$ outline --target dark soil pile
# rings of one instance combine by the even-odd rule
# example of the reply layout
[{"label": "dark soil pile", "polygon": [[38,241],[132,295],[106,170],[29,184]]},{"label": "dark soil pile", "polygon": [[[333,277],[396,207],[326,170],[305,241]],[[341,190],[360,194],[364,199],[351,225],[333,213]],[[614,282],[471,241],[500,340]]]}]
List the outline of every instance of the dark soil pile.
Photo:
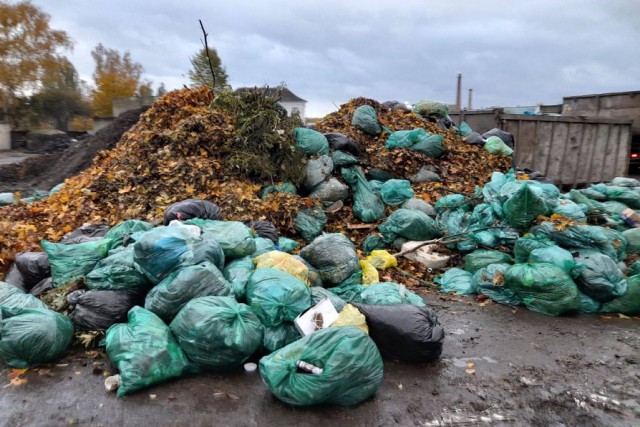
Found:
[{"label": "dark soil pile", "polygon": [[122,114],[106,127],[100,130],[93,136],[71,144],[65,151],[32,157],[18,163],[0,166],[0,192],[21,192],[23,196],[27,196],[34,190],[47,191],[67,178],[75,175],[89,167],[99,151],[113,149],[124,133],[137,123],[141,115],[148,107],[128,111]]}]

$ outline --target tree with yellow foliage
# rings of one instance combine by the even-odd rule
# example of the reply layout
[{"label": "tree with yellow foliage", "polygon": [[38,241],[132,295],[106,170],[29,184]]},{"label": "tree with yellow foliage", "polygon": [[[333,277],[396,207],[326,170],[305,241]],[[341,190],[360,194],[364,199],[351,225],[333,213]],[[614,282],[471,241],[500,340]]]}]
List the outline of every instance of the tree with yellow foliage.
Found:
[{"label": "tree with yellow foliage", "polygon": [[143,71],[142,65],[133,61],[128,50],[122,55],[117,50],[104,47],[101,43],[92,52],[96,67],[93,76],[96,87],[92,92],[93,98],[93,110],[95,115],[105,117],[112,115],[112,100],[116,97],[126,97],[135,96],[140,84],[140,78]]},{"label": "tree with yellow foliage", "polygon": [[50,16],[28,1],[21,1],[14,3],[0,0],[0,103],[5,114],[10,113],[14,98],[25,93],[37,88],[46,70],[57,65],[60,51],[72,48],[72,43],[66,32],[52,29],[49,24]]}]

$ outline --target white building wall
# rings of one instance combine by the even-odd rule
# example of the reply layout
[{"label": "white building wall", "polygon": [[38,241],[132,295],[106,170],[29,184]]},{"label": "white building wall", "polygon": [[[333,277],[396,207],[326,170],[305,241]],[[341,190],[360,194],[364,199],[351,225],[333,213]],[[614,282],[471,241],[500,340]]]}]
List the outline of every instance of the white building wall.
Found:
[{"label": "white building wall", "polygon": [[280,102],[282,106],[286,109],[288,115],[292,115],[296,108],[300,115],[300,117],[304,122],[305,118],[305,102]]}]

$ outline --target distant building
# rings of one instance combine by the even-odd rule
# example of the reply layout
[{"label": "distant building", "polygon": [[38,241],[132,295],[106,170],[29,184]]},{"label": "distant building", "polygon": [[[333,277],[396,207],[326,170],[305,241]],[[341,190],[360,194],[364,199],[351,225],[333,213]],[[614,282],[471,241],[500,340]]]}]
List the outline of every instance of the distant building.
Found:
[{"label": "distant building", "polygon": [[[281,89],[281,98],[279,102],[286,111],[289,116],[298,113],[303,121],[305,121],[305,108],[307,101],[299,97],[287,88]],[[279,89],[275,88],[267,88],[267,95],[272,96]],[[247,88],[239,88],[238,90],[249,89]]]}]

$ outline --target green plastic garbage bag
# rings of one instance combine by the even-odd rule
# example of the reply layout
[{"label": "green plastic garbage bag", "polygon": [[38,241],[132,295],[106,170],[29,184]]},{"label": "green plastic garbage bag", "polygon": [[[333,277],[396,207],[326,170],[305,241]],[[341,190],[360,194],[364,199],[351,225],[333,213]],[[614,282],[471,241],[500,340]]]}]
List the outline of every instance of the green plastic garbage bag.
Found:
[{"label": "green plastic garbage bag", "polygon": [[233,293],[238,301],[246,299],[246,288],[249,277],[255,269],[255,265],[251,256],[240,258],[227,263],[223,271],[224,276],[231,285]]},{"label": "green plastic garbage bag", "polygon": [[385,145],[387,149],[399,148],[400,147],[404,148],[408,148],[421,141],[429,137],[430,135],[426,130],[421,128],[416,128],[418,129],[397,131],[392,133],[387,140]]},{"label": "green plastic garbage bag", "polygon": [[353,114],[351,124],[365,133],[374,136],[378,135],[383,131],[378,121],[376,112],[374,108],[364,104],[356,109]]},{"label": "green plastic garbage bag", "polygon": [[622,187],[607,187],[606,194],[609,200],[617,201],[625,204],[633,209],[640,209],[640,194],[632,188]]},{"label": "green plastic garbage bag", "polygon": [[277,246],[284,252],[290,253],[294,251],[300,244],[300,243],[292,239],[291,239],[284,237],[280,237],[278,241],[278,245]]},{"label": "green plastic garbage bag", "polygon": [[311,242],[315,237],[319,236],[327,223],[327,219],[326,215],[319,206],[299,211],[294,221],[294,226],[299,235],[307,242]]},{"label": "green plastic garbage bag", "polygon": [[358,255],[352,242],[342,234],[335,233],[320,236],[300,251],[300,256],[317,269],[325,286],[330,287],[339,285],[346,281],[354,275],[361,272]]},{"label": "green plastic garbage bag", "polygon": [[515,174],[512,169],[507,175],[500,172],[495,172],[492,174],[491,181],[484,186],[482,190],[482,194],[484,198],[484,202],[490,205],[498,217],[503,218],[502,203],[500,196],[502,187],[508,183],[516,180]]},{"label": "green plastic garbage bag", "polygon": [[381,235],[375,234],[371,234],[366,237],[362,245],[363,251],[365,254],[369,254],[374,250],[385,249],[386,245]]},{"label": "green plastic garbage bag", "polygon": [[348,168],[342,168],[341,173],[343,178],[350,186],[354,192],[353,200],[354,198],[353,208],[354,216],[365,223],[369,223],[377,221],[385,216],[385,210],[383,202],[379,197],[375,195],[361,168],[357,166]]},{"label": "green plastic garbage bag", "polygon": [[267,326],[277,326],[286,321],[292,321],[303,311],[311,306],[311,294],[308,286],[293,276],[283,271],[271,268],[262,268],[254,271],[247,282],[247,302],[263,324]]},{"label": "green plastic garbage bag", "polygon": [[265,325],[262,343],[263,348],[270,353],[278,350],[301,338],[301,334],[300,333],[292,322],[284,322],[281,324],[272,328]]},{"label": "green plastic garbage bag", "polygon": [[16,368],[27,368],[34,365],[50,362],[62,356],[70,345],[73,338],[74,328],[72,323],[66,316],[47,309],[0,306],[0,360],[7,365]]},{"label": "green plastic garbage bag", "polygon": [[549,264],[518,264],[513,266],[507,271],[505,282],[506,286],[514,291],[517,296],[521,298],[524,304],[529,310],[548,315],[558,315],[579,309],[578,289],[569,275],[559,267]]},{"label": "green plastic garbage bag", "polygon": [[640,228],[632,228],[622,233],[627,242],[627,252],[633,254],[640,254]]},{"label": "green plastic garbage bag", "polygon": [[251,255],[255,252],[256,248],[253,234],[250,228],[241,222],[237,221],[220,221],[194,218],[185,222],[185,224],[191,224],[200,227],[202,231],[211,235],[220,246],[224,252],[225,260],[229,261],[238,258]]},{"label": "green plastic garbage bag", "polygon": [[380,189],[380,195],[384,203],[391,206],[398,206],[414,196],[414,192],[409,181],[408,180],[392,179],[383,183]]},{"label": "green plastic garbage bag", "polygon": [[603,202],[607,200],[606,190],[606,186],[599,188],[592,185],[591,187],[585,189],[577,190],[579,192],[583,195],[592,200]]},{"label": "green plastic garbage bag", "polygon": [[385,182],[377,180],[369,180],[368,183],[370,187],[372,192],[377,195],[380,196],[381,189],[383,185]]},{"label": "green plastic garbage bag", "polygon": [[47,253],[51,269],[54,287],[59,287],[84,277],[93,269],[99,261],[106,257],[113,241],[106,239],[100,240],[68,245],[50,242],[43,240],[41,242],[43,249]]},{"label": "green plastic garbage bag", "polygon": [[112,240],[112,249],[122,246],[124,239],[134,233],[144,231],[148,231],[154,227],[148,222],[137,220],[127,220],[113,227],[105,234],[104,238]]},{"label": "green plastic garbage bag", "polygon": [[265,253],[275,250],[275,246],[273,242],[269,239],[264,238],[260,237],[256,237],[254,240],[256,246],[256,250],[254,252],[250,257],[253,259],[254,258]]},{"label": "green plastic garbage bag", "polygon": [[285,183],[281,183],[273,185],[270,185],[262,189],[260,196],[262,200],[266,199],[269,195],[274,194],[280,193],[297,194],[297,190],[294,184],[286,182]]},{"label": "green plastic garbage bag", "polygon": [[542,235],[538,236],[533,234],[526,234],[525,236],[517,240],[514,246],[514,255],[516,263],[524,263],[528,261],[531,252],[535,249],[547,247],[551,246],[555,246],[555,243],[547,238],[548,237]]},{"label": "green plastic garbage bag", "polygon": [[412,304],[418,306],[426,306],[422,298],[409,290],[403,285],[391,282],[382,282],[380,283],[372,284],[368,286],[364,286],[359,298],[353,301],[364,304],[381,305]]},{"label": "green plastic garbage bag", "polygon": [[56,185],[49,191],[49,196],[50,196],[58,192],[64,187],[64,183],[60,183]]},{"label": "green plastic garbage bag", "polygon": [[460,194],[452,194],[450,195],[444,196],[439,199],[434,206],[437,213],[443,212],[447,210],[459,210],[469,212],[471,209],[469,202],[465,196]]},{"label": "green plastic garbage bag", "polygon": [[311,287],[323,287],[323,283],[319,271],[315,268],[307,261],[299,255],[294,255],[294,258],[304,263],[308,270],[308,281]]},{"label": "green plastic garbage bag", "polygon": [[482,203],[475,206],[472,213],[469,218],[469,224],[479,227],[489,227],[493,225],[497,220],[496,216],[491,206],[485,203]]},{"label": "green plastic garbage bag", "polygon": [[529,255],[529,262],[534,263],[546,263],[555,265],[571,275],[573,269],[575,268],[576,264],[572,255],[570,252],[553,244],[552,246],[543,247],[532,250]]},{"label": "green plastic garbage bag", "polygon": [[484,147],[489,153],[504,156],[512,156],[513,150],[502,141],[503,140],[496,136],[490,136],[486,141]]},{"label": "green plastic garbage bag", "polygon": [[470,135],[473,131],[471,127],[464,121],[463,120],[458,128],[458,134],[463,137],[466,137]]},{"label": "green plastic garbage bag", "polygon": [[612,247],[615,252],[617,261],[624,261],[627,257],[628,241],[622,232],[609,228],[603,227],[602,232],[604,233]]},{"label": "green plastic garbage bag", "polygon": [[355,165],[359,163],[358,159],[354,156],[350,154],[340,150],[335,150],[331,155],[333,162],[335,168],[347,167]]},{"label": "green plastic garbage bag", "polygon": [[552,211],[553,214],[558,214],[570,219],[579,223],[586,223],[587,219],[586,214],[587,207],[583,205],[579,205],[570,200],[560,200],[559,203]]},{"label": "green plastic garbage bag", "polygon": [[211,370],[227,370],[238,368],[262,346],[263,328],[258,318],[247,305],[237,302],[233,297],[207,296],[192,300],[183,307],[170,325],[171,330],[188,359],[199,367]]},{"label": "green plastic garbage bag", "polygon": [[549,208],[542,197],[536,195],[528,184],[523,184],[503,205],[503,212],[508,223],[512,226],[518,229],[523,230],[528,228],[534,219],[540,215],[544,215],[549,212]]},{"label": "green plastic garbage bag", "polygon": [[341,312],[346,304],[346,302],[332,292],[328,290],[321,287],[311,287],[310,292],[311,290],[312,306],[317,304],[321,301],[325,299],[329,299],[333,305],[337,312]]},{"label": "green plastic garbage bag", "polygon": [[208,262],[185,267],[170,274],[147,294],[145,301],[145,308],[157,315],[168,323],[174,318],[184,305],[194,298],[209,296],[226,296],[235,295],[232,286],[225,278],[222,272],[213,264]]},{"label": "green plastic garbage bag", "polygon": [[430,240],[438,236],[439,234],[435,221],[425,213],[421,211],[405,209],[398,209],[391,214],[384,223],[379,226],[379,230],[383,237],[385,242],[392,243],[396,237],[402,237],[409,240],[422,241]]},{"label": "green plastic garbage bag", "polygon": [[[383,379],[383,363],[382,358],[374,342],[361,330],[356,327],[325,328],[306,336],[260,359],[260,373],[264,382],[276,398],[291,405],[302,406],[329,404],[344,406],[356,405],[375,394]],[[322,373],[318,375],[299,371],[297,364],[300,360],[322,369]]]},{"label": "green plastic garbage bag", "polygon": [[477,249],[477,243],[475,239],[479,237],[474,235],[469,228],[470,214],[462,210],[445,210],[438,214],[436,221],[437,226],[440,233],[446,236],[456,236],[457,243],[453,243],[447,246],[451,249],[456,249],[460,251],[469,251]]},{"label": "green plastic garbage bag", "polygon": [[639,187],[640,183],[637,179],[625,177],[615,177],[610,183],[611,186],[626,187]]},{"label": "green plastic garbage bag", "polygon": [[509,264],[513,264],[513,258],[508,254],[494,250],[477,250],[464,257],[464,270],[465,270],[473,274],[480,269],[488,266],[492,264],[498,264],[502,263]]},{"label": "green plastic garbage bag", "polygon": [[591,314],[600,312],[602,307],[602,303],[592,298],[579,290],[578,289],[578,293],[579,305],[578,312],[583,313],[587,313]]},{"label": "green plastic garbage bag", "polygon": [[475,292],[473,284],[473,274],[459,268],[451,268],[444,273],[441,277],[435,277],[434,282],[440,285],[440,292],[445,293],[454,292],[460,294],[471,294]]},{"label": "green plastic garbage bag", "polygon": [[134,248],[132,244],[127,247],[117,251],[118,252],[111,251],[109,256],[98,262],[93,270],[86,275],[85,282],[88,288],[92,290],[119,290],[143,293],[149,290],[152,285],[145,275],[139,270],[134,261]]},{"label": "green plastic garbage bag", "polygon": [[636,275],[627,278],[627,290],[623,295],[618,297],[611,301],[607,302],[602,305],[601,311],[605,313],[620,313],[628,315],[636,315],[640,314],[640,275]]},{"label": "green plastic garbage bag", "polygon": [[511,266],[510,264],[492,264],[488,266],[480,269],[473,275],[472,281],[474,292],[485,296],[498,303],[515,306],[523,304],[522,300],[513,290],[505,286],[505,277],[507,272]]},{"label": "green plastic garbage bag", "polygon": [[576,259],[577,266],[576,270],[577,276],[575,280],[577,285],[580,290],[592,298],[600,302],[607,302],[625,294],[627,290],[627,280],[615,261],[608,256],[597,253],[587,254],[581,254]]},{"label": "green plastic garbage bag", "polygon": [[0,282],[0,306],[21,308],[38,309],[47,309],[47,306],[37,298],[30,294],[27,294],[16,286],[5,282]]},{"label": "green plastic garbage bag", "polygon": [[195,265],[207,261],[211,262],[219,268],[223,268],[225,260],[223,250],[211,234],[203,232],[200,237],[194,237],[188,227],[158,227],[147,232],[134,245],[134,261],[140,269],[154,285],[159,283],[169,274],[179,269],[191,265]]},{"label": "green plastic garbage bag", "polygon": [[[610,256],[613,259],[617,259],[618,255],[614,246],[614,242],[611,241],[604,228],[596,226],[584,225],[571,226],[561,231],[556,229],[555,225],[550,222],[544,222],[539,225],[531,228],[532,233],[546,236],[560,246],[565,248],[571,251],[585,249],[595,249],[606,255]],[[622,245],[622,242],[617,243]]]},{"label": "green plastic garbage bag", "polygon": [[411,146],[411,150],[417,151],[430,157],[436,158],[441,156],[444,152],[444,148],[443,144],[444,138],[442,135],[435,134],[428,137]]},{"label": "green plastic garbage bag", "polygon": [[595,205],[599,207],[604,210],[607,215],[613,216],[620,215],[624,210],[629,207],[623,203],[616,201],[607,201],[597,205]]},{"label": "green plastic garbage bag", "polygon": [[640,260],[634,262],[627,272],[627,276],[634,276],[640,274]]},{"label": "green plastic garbage bag", "polygon": [[310,156],[318,154],[324,155],[329,154],[329,144],[327,139],[323,134],[312,129],[299,127],[294,129],[294,135],[296,142],[296,147],[303,151],[305,155]]},{"label": "green plastic garbage bag", "polygon": [[448,117],[449,113],[449,109],[448,105],[441,102],[435,101],[426,100],[422,100],[417,103],[413,105],[413,112],[420,115],[424,117],[432,116],[438,118],[444,118]]},{"label": "green plastic garbage bag", "polygon": [[137,305],[128,312],[128,322],[114,325],[109,328],[106,333],[106,350],[109,357],[119,370],[121,378],[121,383],[116,394],[120,397],[170,379],[179,377],[190,369],[188,360],[168,327],[161,319],[151,312]]}]

